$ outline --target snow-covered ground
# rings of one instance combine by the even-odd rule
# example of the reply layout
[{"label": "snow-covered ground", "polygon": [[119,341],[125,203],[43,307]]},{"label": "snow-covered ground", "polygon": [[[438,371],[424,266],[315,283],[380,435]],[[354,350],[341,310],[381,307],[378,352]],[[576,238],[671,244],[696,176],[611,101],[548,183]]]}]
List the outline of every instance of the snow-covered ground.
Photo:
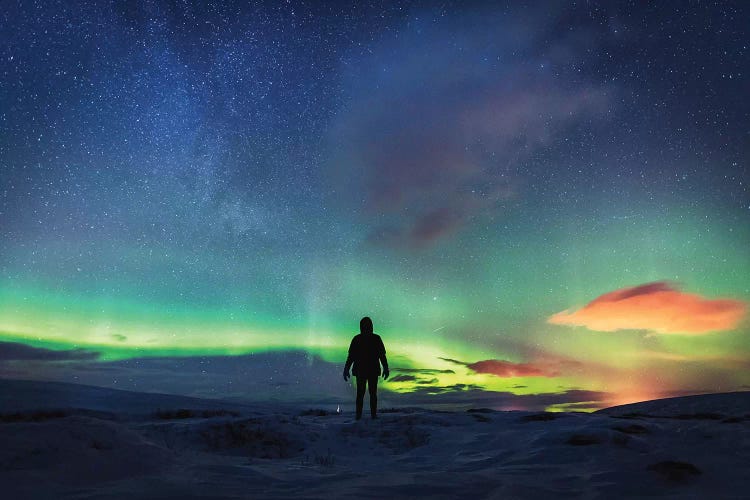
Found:
[{"label": "snow-covered ground", "polygon": [[0,490],[3,498],[183,498],[339,498],[350,497],[407,498],[622,498],[645,497],[692,498],[747,498],[750,493],[750,392],[680,398],[629,405],[592,414],[553,414],[481,410],[442,412],[411,408],[384,410],[378,420],[354,421],[351,411],[338,414],[306,407],[278,407],[129,392],[65,384],[0,380]]}]

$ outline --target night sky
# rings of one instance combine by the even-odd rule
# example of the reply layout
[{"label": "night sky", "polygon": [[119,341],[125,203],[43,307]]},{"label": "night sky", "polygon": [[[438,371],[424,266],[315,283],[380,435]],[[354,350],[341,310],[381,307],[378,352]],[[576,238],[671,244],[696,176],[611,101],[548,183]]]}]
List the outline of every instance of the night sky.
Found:
[{"label": "night sky", "polygon": [[353,404],[353,388],[340,377],[347,349],[362,316],[370,315],[387,348],[393,378],[381,386],[381,404],[479,405],[507,409],[586,409],[658,397],[750,389],[750,100],[748,96],[750,12],[744,2],[483,3],[479,2],[226,2],[216,6],[178,1],[4,2],[0,23],[0,376],[85,383],[127,389],[311,404]]}]

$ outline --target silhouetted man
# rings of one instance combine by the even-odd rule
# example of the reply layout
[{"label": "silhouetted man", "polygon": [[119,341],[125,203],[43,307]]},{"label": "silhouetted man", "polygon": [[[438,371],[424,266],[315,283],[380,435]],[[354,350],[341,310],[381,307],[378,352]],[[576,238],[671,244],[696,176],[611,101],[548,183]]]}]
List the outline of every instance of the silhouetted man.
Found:
[{"label": "silhouetted man", "polygon": [[363,317],[360,322],[360,333],[353,338],[351,342],[343,374],[344,380],[348,380],[350,367],[354,366],[352,372],[357,380],[356,413],[357,421],[362,417],[363,404],[366,386],[369,388],[371,416],[373,419],[377,418],[377,385],[381,370],[380,364],[382,363],[384,380],[388,378],[389,371],[384,344],[380,336],[373,333],[373,323],[369,317]]}]

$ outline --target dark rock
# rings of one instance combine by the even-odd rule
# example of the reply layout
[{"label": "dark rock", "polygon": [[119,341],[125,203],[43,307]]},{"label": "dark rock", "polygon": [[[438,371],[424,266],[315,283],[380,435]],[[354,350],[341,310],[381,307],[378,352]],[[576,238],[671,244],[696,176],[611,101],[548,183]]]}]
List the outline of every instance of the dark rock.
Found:
[{"label": "dark rock", "polygon": [[542,421],[551,421],[557,419],[558,415],[554,413],[549,412],[540,413],[536,414],[526,415],[521,418],[521,421],[525,422]]},{"label": "dark rock", "polygon": [[580,434],[574,434],[565,442],[568,444],[577,446],[581,446],[597,444],[603,443],[600,437],[594,435]]},{"label": "dark rock", "polygon": [[662,477],[671,481],[683,481],[697,475],[701,474],[701,471],[694,465],[690,463],[677,461],[662,461],[648,466],[647,469],[655,472]]},{"label": "dark rock", "polygon": [[626,434],[645,434],[650,433],[649,429],[641,425],[637,424],[631,424],[630,425],[620,426],[616,426],[612,429]]}]

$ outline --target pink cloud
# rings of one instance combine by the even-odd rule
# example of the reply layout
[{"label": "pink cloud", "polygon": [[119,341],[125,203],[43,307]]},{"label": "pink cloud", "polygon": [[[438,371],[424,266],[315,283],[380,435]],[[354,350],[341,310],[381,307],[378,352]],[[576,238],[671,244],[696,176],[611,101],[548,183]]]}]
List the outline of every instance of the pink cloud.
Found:
[{"label": "pink cloud", "polygon": [[465,365],[477,373],[489,374],[504,378],[519,377],[556,377],[558,373],[536,366],[531,363],[514,363],[509,361],[499,360],[485,360]]},{"label": "pink cloud", "polygon": [[640,329],[662,334],[681,334],[696,335],[736,328],[745,315],[748,305],[743,301],[731,299],[708,299],[696,294],[682,292],[672,284],[661,281],[616,290],[600,296],[578,310],[566,310],[550,316],[547,321],[552,324],[576,326],[582,326],[595,331],[613,331],[627,329]]},{"label": "pink cloud", "polygon": [[546,363],[539,364],[533,363],[517,363],[509,361],[492,359],[479,361],[473,363],[469,363],[458,360],[447,358],[439,358],[445,361],[465,366],[476,373],[489,374],[504,378],[521,377],[554,377],[559,375],[558,371],[550,366]]}]

